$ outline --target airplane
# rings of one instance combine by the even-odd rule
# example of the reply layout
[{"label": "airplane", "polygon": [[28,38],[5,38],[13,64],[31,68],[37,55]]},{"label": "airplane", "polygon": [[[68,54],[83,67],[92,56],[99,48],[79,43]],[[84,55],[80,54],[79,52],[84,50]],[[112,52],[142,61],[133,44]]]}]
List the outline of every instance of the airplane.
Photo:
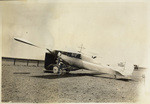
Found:
[{"label": "airplane", "polygon": [[[127,62],[120,62],[113,65],[101,63],[96,61],[97,56],[93,55],[90,56],[85,54],[81,51],[83,47],[81,47],[80,51],[76,52],[69,51],[63,50],[54,50],[46,48],[47,51],[50,51],[45,53],[45,63],[44,68],[45,66],[46,71],[60,75],[63,75],[69,73],[71,71],[75,71],[81,69],[83,69],[93,71],[98,73],[102,73],[106,74],[113,75],[116,80],[117,78],[117,76],[123,76],[123,78],[127,79],[131,79],[132,74],[134,70],[134,65]],[[14,40],[39,48],[39,46],[35,45],[32,43],[22,39],[14,37]]]}]

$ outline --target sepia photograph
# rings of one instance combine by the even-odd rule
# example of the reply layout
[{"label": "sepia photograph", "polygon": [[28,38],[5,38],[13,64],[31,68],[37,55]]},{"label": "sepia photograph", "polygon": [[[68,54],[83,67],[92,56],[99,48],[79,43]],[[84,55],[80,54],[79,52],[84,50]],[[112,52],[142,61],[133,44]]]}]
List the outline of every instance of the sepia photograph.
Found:
[{"label": "sepia photograph", "polygon": [[146,104],[149,102],[150,92],[150,85],[149,81],[150,77],[149,64],[150,59],[149,50],[150,43],[149,41],[150,31],[149,27],[150,10],[149,6],[150,3],[143,0],[133,0],[129,1],[119,0],[106,1],[102,0],[60,0],[56,1],[52,0],[10,0],[6,1],[0,0],[0,21],[1,57],[1,103],[133,103]]}]

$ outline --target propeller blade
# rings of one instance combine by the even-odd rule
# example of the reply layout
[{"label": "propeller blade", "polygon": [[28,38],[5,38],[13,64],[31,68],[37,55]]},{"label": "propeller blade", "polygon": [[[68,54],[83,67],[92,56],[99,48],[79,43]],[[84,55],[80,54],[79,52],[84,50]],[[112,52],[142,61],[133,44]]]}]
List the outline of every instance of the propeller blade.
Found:
[{"label": "propeller blade", "polygon": [[39,48],[40,47],[31,43],[18,38],[14,38],[15,41],[16,39],[16,41],[24,43],[32,46],[37,47]]},{"label": "propeller blade", "polygon": [[46,48],[46,50],[48,50],[51,54],[52,52],[52,51]]},{"label": "propeller blade", "polygon": [[[36,45],[32,44],[34,43],[28,42],[25,40],[17,38],[14,37],[14,41],[15,39],[16,41],[24,43],[35,47],[41,48],[43,48]],[[51,53],[53,52],[49,49],[47,47],[46,50],[50,52]],[[43,49],[45,49],[44,47]]]}]

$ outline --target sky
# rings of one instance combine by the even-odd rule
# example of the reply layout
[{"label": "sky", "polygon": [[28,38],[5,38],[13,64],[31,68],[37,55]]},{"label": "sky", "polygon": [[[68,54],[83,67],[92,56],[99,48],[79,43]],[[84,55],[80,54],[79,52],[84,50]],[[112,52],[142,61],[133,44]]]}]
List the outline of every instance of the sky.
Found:
[{"label": "sky", "polygon": [[[5,57],[30,58],[31,59],[44,59],[45,54],[46,50],[44,48],[63,50],[74,51],[78,51],[82,43],[85,49],[82,52],[87,52],[96,55],[102,59],[100,60],[105,60],[109,62],[128,61],[135,64],[144,65],[148,65],[148,42],[149,38],[148,31],[148,8],[147,3],[141,2],[53,2],[45,3],[13,2],[3,3],[2,28],[2,56]],[[42,47],[42,48],[38,48],[14,41],[13,37],[22,38]]]}]

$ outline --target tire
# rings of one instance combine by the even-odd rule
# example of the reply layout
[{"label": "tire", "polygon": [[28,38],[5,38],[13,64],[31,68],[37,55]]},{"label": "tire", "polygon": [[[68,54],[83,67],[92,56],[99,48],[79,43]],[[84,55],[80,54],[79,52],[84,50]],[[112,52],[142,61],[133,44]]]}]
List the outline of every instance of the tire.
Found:
[{"label": "tire", "polygon": [[55,66],[53,68],[53,73],[58,74],[58,68],[59,67]]},{"label": "tire", "polygon": [[67,71],[63,68],[59,70],[59,75],[65,75]]}]

